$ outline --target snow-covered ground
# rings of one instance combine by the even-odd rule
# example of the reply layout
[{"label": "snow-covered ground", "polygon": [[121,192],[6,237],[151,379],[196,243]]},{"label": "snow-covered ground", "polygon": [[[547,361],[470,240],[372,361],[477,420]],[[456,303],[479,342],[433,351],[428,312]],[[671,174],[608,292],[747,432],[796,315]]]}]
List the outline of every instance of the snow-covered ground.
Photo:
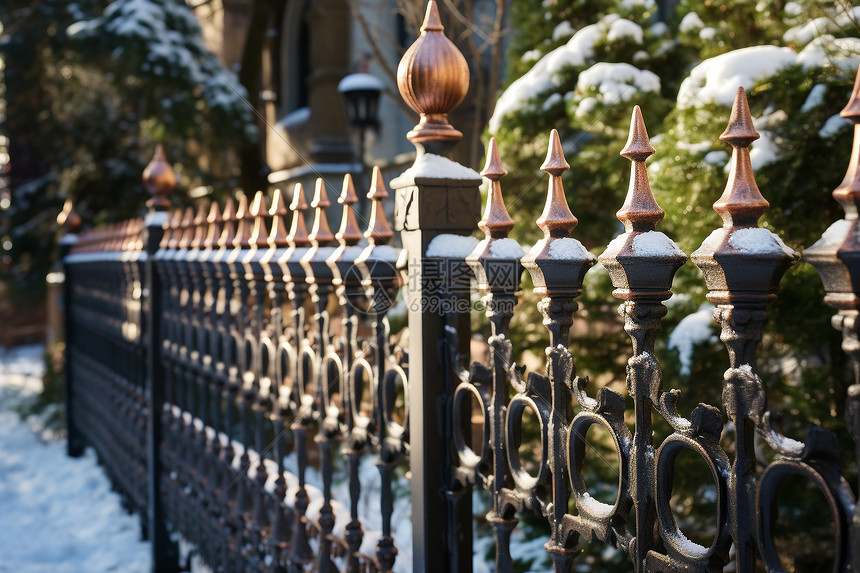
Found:
[{"label": "snow-covered ground", "polygon": [[113,492],[92,451],[77,459],[66,457],[66,441],[44,431],[37,417],[22,421],[15,408],[40,391],[43,366],[41,346],[28,346],[10,350],[0,349],[0,573],[100,573],[105,572],[144,573],[150,570],[149,544],[141,541],[139,517],[127,513],[121,506],[119,496]]}]

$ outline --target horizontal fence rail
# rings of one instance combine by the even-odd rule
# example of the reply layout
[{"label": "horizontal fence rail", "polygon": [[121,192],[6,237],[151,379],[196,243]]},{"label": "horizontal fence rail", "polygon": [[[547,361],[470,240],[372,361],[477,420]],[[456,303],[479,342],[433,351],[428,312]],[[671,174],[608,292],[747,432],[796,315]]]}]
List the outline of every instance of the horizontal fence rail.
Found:
[{"label": "horizontal fence rail", "polygon": [[[489,191],[479,223],[478,173],[439,159],[459,137],[445,118],[467,87],[431,1],[420,38],[401,63],[400,92],[423,119],[409,135],[420,151],[414,168],[392,183],[400,249],[384,213],[389,193],[375,168],[368,194],[370,219],[361,229],[355,213],[359,197],[348,174],[334,207],[320,178],[309,203],[299,183],[288,201],[280,191],[166,212],[174,175],[158,151],[144,178],[153,197],[150,216],[82,234],[65,257],[70,435],[94,448],[129,508],[143,515],[158,572],[179,569],[174,543],[215,571],[469,571],[472,567],[472,492],[487,501],[498,573],[516,570],[511,541],[524,517],[545,522],[551,532],[544,546],[556,572],[574,571],[582,541],[620,548],[636,572],[737,571],[784,571],[775,543],[779,492],[786,479],[804,478],[823,494],[832,526],[833,571],[855,571],[860,561],[860,514],[832,432],[812,425],[800,442],[781,433],[779,404],[770,404],[754,363],[768,309],[783,275],[800,256],[757,222],[768,208],[751,171],[749,145],[758,137],[741,87],[721,140],[733,148],[727,187],[713,207],[724,222],[689,256],[656,227],[664,214],[650,191],[645,161],[653,152],[639,106],[634,108],[624,156],[632,163],[628,195],[617,215],[625,230],[596,258],[573,236],[577,220],[568,205],[560,176],[569,168],[554,130],[542,169],[549,178],[546,205],[537,222],[545,237],[526,250],[508,236],[516,224],[506,210],[502,190],[505,170],[493,139],[483,172]],[[702,271],[728,358],[720,404],[700,404],[688,413],[677,410],[682,390],[665,390],[655,349],[675,273],[689,260]],[[845,179],[833,194],[847,214],[802,254],[820,273],[855,376],[845,403],[850,433],[860,439],[860,370],[857,207],[860,194],[860,76],[843,115],[856,124],[853,154]],[[598,263],[608,271],[631,347],[626,363],[626,395],[603,386],[595,392],[575,368],[570,335],[587,271]],[[704,462],[716,493],[711,542],[704,546],[685,536],[671,506],[678,456],[691,454]],[[509,337],[527,270],[549,338],[545,373],[526,372],[513,361],[527,348],[515,348]],[[585,480],[590,428],[608,434],[619,470],[615,501],[599,501]],[[469,350],[474,297],[479,296],[491,330],[488,361],[472,361]],[[409,332],[392,335],[388,319],[398,298],[406,302]],[[427,83],[421,49],[444,55],[441,78]],[[410,498],[412,531],[394,531],[395,507]],[[337,233],[329,229],[327,207],[342,211]],[[757,461],[755,447],[771,451],[766,466]],[[656,423],[671,429],[655,444]],[[477,224],[485,239],[470,238]],[[526,461],[523,445],[536,447]]]}]

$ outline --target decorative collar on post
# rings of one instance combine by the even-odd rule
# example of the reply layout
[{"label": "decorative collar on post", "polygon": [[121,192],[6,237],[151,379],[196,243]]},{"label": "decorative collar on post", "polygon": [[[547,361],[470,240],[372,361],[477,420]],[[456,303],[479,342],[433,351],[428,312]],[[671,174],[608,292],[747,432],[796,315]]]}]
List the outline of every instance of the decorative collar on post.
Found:
[{"label": "decorative collar on post", "polygon": [[452,42],[445,37],[435,0],[429,0],[420,36],[405,53],[398,67],[397,80],[399,90],[406,103],[420,115],[420,121],[406,136],[415,145],[445,142],[455,142],[462,138],[462,134],[448,123],[447,114],[461,102],[467,93],[469,84],[469,69],[464,57]]},{"label": "decorative collar on post", "polygon": [[176,185],[176,176],[174,171],[167,162],[161,144],[157,144],[156,148],[152,159],[143,171],[143,181],[146,189],[151,196],[151,199],[147,201],[147,206],[154,211],[163,211],[170,207],[170,202],[168,196]]},{"label": "decorative collar on post", "polygon": [[759,305],[774,297],[780,278],[798,255],[769,230],[756,227],[758,220],[766,211],[769,205],[760,193],[755,181],[750,162],[749,145],[759,137],[753,125],[744,89],[740,87],[737,93],[728,126],[720,139],[729,143],[733,148],[730,173],[725,191],[714,205],[714,210],[723,218],[723,227],[714,231],[692,255],[691,259],[703,272],[709,292],[707,299],[716,304],[727,304],[744,301]]},{"label": "decorative collar on post", "polygon": [[635,106],[632,115],[628,142],[620,154],[631,161],[631,177],[626,200],[616,216],[624,225],[626,232],[613,240],[598,260],[609,272],[614,287],[613,296],[623,300],[645,300],[658,302],[671,297],[670,289],[675,272],[683,265],[687,257],[676,244],[663,233],[656,231],[656,225],[664,217],[664,212],[656,202],[650,188],[645,161],[655,152],[649,140],[639,106]]}]

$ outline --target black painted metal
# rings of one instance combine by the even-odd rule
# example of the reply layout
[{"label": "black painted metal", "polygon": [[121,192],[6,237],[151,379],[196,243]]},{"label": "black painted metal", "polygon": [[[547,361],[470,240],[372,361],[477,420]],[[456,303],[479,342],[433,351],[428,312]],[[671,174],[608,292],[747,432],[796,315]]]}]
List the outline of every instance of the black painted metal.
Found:
[{"label": "black painted metal", "polygon": [[[479,209],[478,179],[414,178],[397,183],[396,222],[406,253],[387,244],[392,232],[379,216],[385,189],[372,188],[371,223],[363,238],[356,228],[351,180],[344,183],[342,227],[335,235],[327,228],[325,185],[317,183],[311,232],[306,231],[304,190],[298,186],[288,210],[277,192],[269,210],[261,193],[250,202],[172,213],[161,231],[157,217],[84,234],[65,258],[70,436],[94,448],[128,507],[145,516],[157,571],[172,571],[196,555],[217,572],[379,571],[410,570],[396,549],[402,541],[392,527],[396,481],[410,462],[414,571],[471,571],[473,486],[487,491],[498,573],[515,570],[510,539],[524,512],[546,519],[551,532],[545,547],[557,571],[571,571],[582,539],[622,548],[635,571],[721,571],[732,557],[736,571],[784,570],[774,544],[777,497],[786,478],[799,475],[822,490],[834,527],[834,571],[857,570],[860,519],[854,494],[844,477],[833,434],[810,427],[802,443],[783,436],[754,365],[766,312],[782,274],[797,258],[789,248],[738,248],[737,233],[772,240],[756,222],[767,207],[752,178],[748,147],[756,135],[741,92],[724,138],[734,149],[729,185],[715,207],[725,222],[690,258],[702,269],[729,354],[721,408],[700,403],[687,417],[675,410],[680,391],[666,391],[654,352],[675,272],[688,258],[655,228],[662,215],[649,190],[644,162],[652,151],[637,108],[624,155],[633,162],[630,193],[618,216],[627,229],[599,258],[612,280],[632,349],[627,365],[628,410],[624,396],[605,387],[590,396],[587,377],[577,376],[569,336],[585,274],[596,260],[570,236],[577,222],[565,201],[560,176],[567,167],[555,135],[544,168],[550,178],[547,207],[538,222],[546,237],[519,258],[506,237],[513,224],[501,201],[501,162],[492,156],[484,173],[492,182],[488,208],[481,225],[487,237],[471,254],[432,256],[427,247],[441,234],[467,235],[473,230]],[[855,372],[846,407],[850,432],[860,437],[860,344],[858,338],[857,250],[860,143],[845,181],[835,193],[847,215],[804,255],[821,273]],[[717,492],[714,540],[706,548],[685,538],[670,508],[676,458],[687,451],[702,457]],[[508,336],[524,269],[530,272],[550,339],[545,374],[526,373],[512,362],[515,350]],[[618,496],[612,504],[593,499],[583,476],[589,429],[608,431],[619,459]],[[473,272],[491,327],[489,364],[468,364],[472,276]],[[370,538],[360,468],[372,456],[379,474],[378,538]],[[408,351],[393,344],[388,318],[390,304],[405,287],[410,329]],[[526,416],[537,420],[540,462],[531,466],[520,458]],[[754,438],[775,453],[769,466],[756,467]],[[655,412],[672,430],[660,444],[653,444]],[[347,482],[348,499],[337,499],[334,488],[338,474]],[[469,420],[473,404],[484,418],[475,428]],[[311,468],[319,472],[321,489],[308,484]],[[661,249],[637,249],[643,236]],[[722,449],[727,427],[732,429],[732,448]],[[183,558],[177,561],[173,541],[180,541]]]}]

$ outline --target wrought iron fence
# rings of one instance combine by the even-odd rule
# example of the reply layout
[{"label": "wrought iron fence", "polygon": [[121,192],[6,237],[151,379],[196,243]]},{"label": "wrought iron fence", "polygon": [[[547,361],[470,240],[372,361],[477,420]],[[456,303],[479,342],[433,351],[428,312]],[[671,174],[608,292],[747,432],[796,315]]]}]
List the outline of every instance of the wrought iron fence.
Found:
[{"label": "wrought iron fence", "polygon": [[[571,235],[577,223],[566,202],[560,175],[569,168],[554,130],[542,169],[550,178],[546,204],[538,223],[545,236],[525,254],[508,235],[514,226],[500,190],[505,172],[493,140],[482,175],[490,181],[486,208],[480,222],[479,174],[439,158],[460,136],[445,120],[469,86],[464,60],[444,36],[432,1],[420,37],[402,60],[398,82],[405,99],[422,117],[409,137],[420,150],[414,167],[392,183],[402,249],[389,245],[394,235],[383,213],[388,193],[376,170],[369,193],[370,221],[362,232],[353,213],[358,196],[348,175],[340,195],[341,223],[336,234],[328,226],[325,184],[319,179],[310,205],[298,184],[288,208],[282,193],[218,205],[165,213],[174,175],[159,151],[144,176],[153,209],[147,217],[81,235],[65,258],[67,319],[70,454],[92,444],[130,507],[144,515],[157,571],[177,570],[177,539],[216,571],[392,571],[470,571],[472,566],[472,488],[486,490],[498,571],[512,571],[511,536],[522,514],[533,512],[551,527],[545,547],[557,571],[571,571],[582,539],[623,549],[635,571],[722,571],[733,553],[735,571],[784,570],[774,543],[777,495],[785,479],[798,475],[820,488],[833,521],[834,572],[853,570],[860,561],[860,518],[851,487],[843,476],[834,434],[810,426],[802,443],[783,435],[754,364],[762,328],[781,277],[799,256],[756,222],[769,207],[754,181],[748,147],[757,137],[742,88],[722,140],[733,148],[728,184],[714,208],[724,222],[689,258],[702,270],[728,354],[721,405],[700,404],[687,417],[676,410],[680,391],[665,391],[655,349],[675,273],[689,257],[655,227],[664,215],[651,194],[644,162],[653,152],[639,107],[634,107],[628,142],[621,154],[632,162],[629,195],[617,215],[626,230],[596,259]],[[821,273],[855,376],[847,398],[848,427],[860,438],[860,345],[857,332],[857,203],[860,196],[860,128],[855,128],[855,146],[846,178],[833,194],[847,213],[803,254]],[[590,395],[586,378],[576,374],[569,336],[586,271],[599,261],[609,272],[632,347],[627,366],[627,394],[634,404],[632,429],[624,395],[605,387]],[[670,503],[676,458],[687,451],[702,457],[716,489],[715,536],[708,547],[689,540],[678,526]],[[517,368],[507,329],[516,311],[522,271],[529,271],[548,336],[546,375]],[[589,429],[604,428],[616,452],[619,472],[616,500],[607,504],[590,495],[583,476]],[[492,328],[489,362],[468,364],[472,277]],[[381,480],[376,533],[358,508],[362,495],[361,461],[372,455]],[[397,473],[408,464],[413,533],[397,538],[392,528]],[[393,343],[388,313],[399,291],[408,306],[409,342]],[[528,465],[521,458],[525,416],[536,419],[540,462]],[[336,453],[345,459],[346,500],[333,498]],[[753,450],[755,436],[775,453],[774,461],[760,471]],[[843,116],[860,125],[860,78]],[[655,414],[672,428],[667,438],[653,444]],[[731,449],[722,447],[723,411],[734,429]],[[308,468],[319,468],[321,492],[307,486]],[[486,237],[477,245],[469,237],[477,224]],[[397,553],[410,545],[411,564]],[[304,217],[309,208],[314,216],[309,232]]]}]

